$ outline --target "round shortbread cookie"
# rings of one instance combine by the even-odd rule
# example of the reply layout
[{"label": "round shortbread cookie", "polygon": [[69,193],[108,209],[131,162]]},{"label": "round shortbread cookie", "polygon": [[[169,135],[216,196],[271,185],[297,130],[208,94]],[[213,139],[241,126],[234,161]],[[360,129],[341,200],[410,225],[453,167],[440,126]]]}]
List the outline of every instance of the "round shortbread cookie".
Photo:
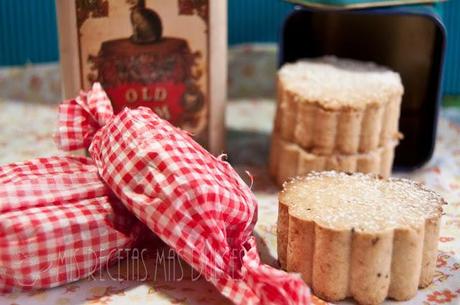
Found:
[{"label": "round shortbread cookie", "polygon": [[326,56],[321,58],[304,60],[284,65],[278,72],[278,104],[275,122],[275,132],[279,133],[284,140],[295,143],[307,150],[319,155],[327,155],[335,153],[346,154],[353,154],[367,152],[382,146],[387,142],[399,138],[398,125],[403,88],[399,74],[388,69],[372,63]]},{"label": "round shortbread cookie", "polygon": [[418,287],[424,287],[431,283],[436,263],[437,243],[439,236],[439,226],[444,200],[437,194],[419,183],[410,180],[393,178],[385,179],[358,173],[352,174],[331,172],[313,172],[305,176],[295,178],[285,184],[279,196],[278,241],[278,252],[281,266],[289,271],[301,272],[303,278],[318,296],[330,301],[338,301],[350,296],[362,304],[379,304],[387,297],[399,300],[407,300],[415,295]]}]

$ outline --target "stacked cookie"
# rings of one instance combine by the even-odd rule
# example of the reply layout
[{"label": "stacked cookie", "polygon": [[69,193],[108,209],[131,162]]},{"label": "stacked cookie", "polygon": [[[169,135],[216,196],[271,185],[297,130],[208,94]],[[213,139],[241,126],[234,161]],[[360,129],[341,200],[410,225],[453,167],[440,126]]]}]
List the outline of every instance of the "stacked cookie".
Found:
[{"label": "stacked cookie", "polygon": [[331,170],[354,172],[374,173],[386,177],[390,175],[395,149],[399,139],[398,125],[403,88],[399,74],[376,64],[327,56],[318,59],[306,60],[284,65],[278,73],[278,104],[271,146],[270,171],[280,185],[291,177],[314,171]]}]

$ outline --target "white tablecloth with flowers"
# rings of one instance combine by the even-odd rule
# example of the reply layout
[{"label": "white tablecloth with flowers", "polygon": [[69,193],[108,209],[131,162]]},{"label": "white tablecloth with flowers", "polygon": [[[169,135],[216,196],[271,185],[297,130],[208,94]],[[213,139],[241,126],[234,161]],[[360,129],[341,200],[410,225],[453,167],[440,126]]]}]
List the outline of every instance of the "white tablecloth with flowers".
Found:
[{"label": "white tablecloth with flowers", "polygon": [[[231,304],[203,279],[196,279],[191,269],[173,257],[168,262],[168,256],[164,257],[162,262],[158,262],[158,256],[147,255],[140,261],[127,260],[89,279],[84,279],[58,288],[28,292],[16,292],[0,296],[0,304],[22,305],[31,304],[61,305],[76,304]],[[58,154],[52,139],[56,116],[56,100],[59,90],[56,64],[37,68],[0,71],[0,97],[0,111],[0,165],[5,163]],[[439,124],[436,148],[433,159],[422,168],[412,172],[394,174],[404,176],[423,182],[443,195],[448,202],[442,224],[436,275],[433,284],[424,290],[420,290],[413,300],[406,302],[393,302],[399,304],[460,304],[460,125],[448,119],[445,110]],[[242,174],[247,170],[254,176],[253,188],[259,200],[259,220],[256,227],[259,248],[262,258],[266,263],[277,266],[276,251],[277,188],[268,177],[265,167],[268,150],[268,137],[271,129],[274,110],[273,99],[240,98],[229,103],[227,111],[228,139],[227,144],[230,160]],[[241,73],[241,77],[230,74],[232,82],[230,91],[235,97],[245,83],[237,82],[242,79],[246,81],[257,77],[260,69],[251,65],[268,66],[259,62],[273,63],[273,56],[260,56],[261,48],[246,47],[232,54],[240,62],[233,66],[234,73]],[[242,60],[238,52],[257,53],[260,62]],[[271,85],[262,84],[265,93],[270,96]],[[149,248],[150,253],[166,250],[162,247],[156,249],[154,245]],[[29,89],[25,91],[10,85],[13,78],[13,83]],[[315,304],[325,304],[321,300],[315,299]],[[268,53],[263,47],[261,55]],[[19,101],[24,99],[36,101],[30,102]]]}]

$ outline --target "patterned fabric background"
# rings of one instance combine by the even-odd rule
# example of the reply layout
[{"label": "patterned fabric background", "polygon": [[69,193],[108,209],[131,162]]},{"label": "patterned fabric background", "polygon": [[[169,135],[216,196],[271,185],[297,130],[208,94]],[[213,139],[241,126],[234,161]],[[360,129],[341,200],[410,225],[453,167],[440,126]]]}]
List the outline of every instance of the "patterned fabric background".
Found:
[{"label": "patterned fabric background", "polygon": [[[259,248],[263,261],[277,267],[276,250],[277,188],[268,176],[265,166],[268,153],[268,143],[274,112],[273,89],[275,62],[275,49],[271,46],[258,45],[243,47],[230,52],[230,93],[233,99],[227,106],[228,146],[230,160],[244,177],[247,169],[255,177],[253,188],[259,201],[259,219],[256,229]],[[231,304],[203,279],[196,279],[191,269],[182,263],[164,246],[148,247],[145,261],[139,261],[139,255],[134,255],[108,271],[104,271],[92,278],[72,283],[54,289],[24,293],[13,293],[0,296],[0,304],[22,305],[31,304],[61,305],[80,304]],[[54,155],[58,153],[51,138],[56,122],[56,104],[59,99],[59,71],[56,65],[30,66],[23,69],[4,70],[0,72],[0,158],[0,164],[30,159],[34,157]],[[419,170],[394,175],[408,177],[425,183],[442,194],[448,202],[443,219],[435,280],[431,286],[419,291],[415,299],[407,302],[385,302],[389,304],[413,305],[460,304],[460,125],[452,122],[460,117],[456,110],[444,110],[440,122],[435,154],[432,160]],[[157,253],[170,255],[159,261]],[[316,298],[315,304],[326,304]],[[134,277],[143,281],[133,281]],[[347,301],[340,304],[352,304]]]}]

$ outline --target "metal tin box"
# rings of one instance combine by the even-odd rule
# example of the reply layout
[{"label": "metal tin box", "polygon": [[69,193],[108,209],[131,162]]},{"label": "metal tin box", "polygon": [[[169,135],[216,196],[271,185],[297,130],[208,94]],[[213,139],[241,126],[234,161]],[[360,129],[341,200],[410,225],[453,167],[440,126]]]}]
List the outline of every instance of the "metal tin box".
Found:
[{"label": "metal tin box", "polygon": [[446,34],[444,26],[432,9],[427,7],[410,8],[406,7],[358,10],[322,10],[298,7],[286,18],[281,38],[279,62],[280,66],[287,62],[293,62],[303,58],[316,57],[329,54],[344,58],[350,58],[366,61],[372,61],[390,68],[400,73],[405,90],[401,108],[400,129],[405,136],[396,150],[395,167],[402,169],[409,169],[421,166],[431,158],[434,150],[437,122],[440,103]]}]

